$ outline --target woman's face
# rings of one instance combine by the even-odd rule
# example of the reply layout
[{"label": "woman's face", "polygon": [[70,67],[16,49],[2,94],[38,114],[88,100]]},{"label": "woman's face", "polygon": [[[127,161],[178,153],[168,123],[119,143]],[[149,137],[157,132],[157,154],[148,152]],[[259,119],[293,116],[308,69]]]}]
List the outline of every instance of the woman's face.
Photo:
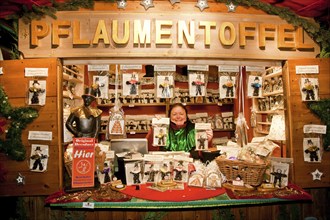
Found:
[{"label": "woman's face", "polygon": [[173,108],[171,112],[170,117],[171,121],[177,125],[182,125],[186,122],[187,116],[185,111],[186,110],[181,107],[181,106],[177,106]]}]

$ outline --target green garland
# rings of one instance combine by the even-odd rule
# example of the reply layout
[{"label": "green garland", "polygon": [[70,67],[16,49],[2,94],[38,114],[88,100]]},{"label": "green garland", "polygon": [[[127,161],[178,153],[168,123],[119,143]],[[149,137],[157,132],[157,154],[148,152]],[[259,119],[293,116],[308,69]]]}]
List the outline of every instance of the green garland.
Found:
[{"label": "green garland", "polygon": [[299,16],[288,8],[272,6],[271,4],[262,2],[257,0],[215,0],[218,2],[225,3],[232,2],[237,5],[240,5],[249,7],[253,7],[261,10],[271,15],[276,15],[283,19],[289,23],[296,27],[302,27],[312,39],[320,45],[321,51],[319,57],[322,58],[326,58],[330,57],[330,31],[328,26],[328,29],[323,28],[317,23],[311,21],[311,19],[306,19]]},{"label": "green garland", "polygon": [[[314,22],[310,19],[306,19],[299,16],[288,8],[272,6],[272,5],[267,3],[261,2],[257,0],[215,0],[218,2],[225,3],[232,2],[237,5],[252,7],[262,10],[271,15],[276,15],[280,17],[289,23],[296,27],[302,27],[313,40],[320,45],[321,51],[319,55],[320,58],[326,58],[330,57],[330,32],[329,27],[322,27],[318,24]],[[61,3],[58,3],[53,0],[53,6],[33,6],[31,10],[29,10],[23,6],[21,11],[18,13],[7,18],[12,20],[12,30],[7,34],[15,35],[15,40],[9,44],[16,44],[11,46],[5,49],[11,51],[13,59],[18,59],[20,54],[17,45],[18,39],[17,24],[17,20],[21,18],[24,22],[29,22],[34,19],[40,19],[46,15],[47,15],[56,19],[56,15],[55,15],[57,11],[72,11],[77,10],[80,8],[85,8],[92,9],[94,5],[94,0],[72,0]],[[0,23],[0,32],[8,32],[8,28],[2,23]],[[104,2],[115,2],[115,0],[104,0]]]},{"label": "green garland", "polygon": [[9,102],[8,103],[8,98],[4,91],[0,85],[0,116],[3,117],[10,122],[10,124],[7,131],[5,131],[5,140],[0,139],[0,152],[4,153],[9,156],[9,158],[14,160],[21,161],[25,160],[26,156],[26,150],[21,140],[22,130],[26,128],[27,124],[31,123],[34,119],[38,117],[38,111],[31,107],[24,107],[12,108]]},{"label": "green garland", "polygon": [[327,126],[325,138],[323,144],[325,150],[330,151],[330,99],[322,99],[322,100],[315,102],[309,102],[307,105],[307,106],[315,115],[319,117],[322,122]]}]

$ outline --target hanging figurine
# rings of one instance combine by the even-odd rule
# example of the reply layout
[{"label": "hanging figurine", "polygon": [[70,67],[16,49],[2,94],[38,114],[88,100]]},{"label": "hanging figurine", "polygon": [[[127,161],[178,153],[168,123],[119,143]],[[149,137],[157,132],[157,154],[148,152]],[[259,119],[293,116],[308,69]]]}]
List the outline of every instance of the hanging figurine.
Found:
[{"label": "hanging figurine", "polygon": [[32,171],[36,170],[43,171],[45,170],[44,160],[48,158],[48,156],[42,152],[42,150],[40,146],[36,146],[34,153],[32,154],[30,158],[33,162],[32,168],[31,169]]},{"label": "hanging figurine", "polygon": [[126,85],[130,85],[130,88],[129,93],[131,95],[137,95],[137,88],[140,83],[136,78],[136,74],[133,73],[131,76],[131,79],[127,81],[126,80]]},{"label": "hanging figurine", "polygon": [[253,88],[253,96],[257,97],[259,96],[259,92],[262,85],[261,86],[260,80],[258,76],[256,76],[253,83],[251,83],[251,87]]},{"label": "hanging figurine", "polygon": [[171,83],[168,76],[165,76],[164,80],[159,86],[159,87],[161,90],[161,97],[164,98],[170,98],[171,96],[171,89],[175,87],[171,84]]},{"label": "hanging figurine", "polygon": [[205,82],[202,79],[202,74],[197,74],[196,80],[192,82],[192,85],[196,86],[196,96],[200,95],[201,97],[202,95],[202,87],[205,86]]},{"label": "hanging figurine", "polygon": [[316,161],[316,162],[319,161],[318,152],[321,149],[318,146],[313,143],[311,139],[310,138],[307,142],[307,148],[304,152],[307,154],[309,154],[310,160],[311,162]]},{"label": "hanging figurine", "polygon": [[39,95],[45,92],[45,89],[41,88],[41,86],[39,82],[37,81],[39,80],[34,80],[31,87],[30,86],[29,91],[32,95],[31,99],[30,100],[31,104],[40,104]]},{"label": "hanging figurine", "polygon": [[101,82],[100,84],[99,77],[95,77],[95,80],[91,87],[92,87],[93,90],[94,88],[95,93],[95,97],[101,97],[101,92],[100,87],[103,87],[106,86],[102,83]]},{"label": "hanging figurine", "polygon": [[318,85],[313,85],[313,84],[309,78],[305,78],[302,90],[302,92],[306,94],[305,100],[309,101],[311,100],[315,100],[315,91],[313,90],[318,89]]},{"label": "hanging figurine", "polygon": [[227,81],[223,84],[223,88],[226,89],[226,97],[234,97],[234,88],[235,86],[232,76],[228,76]]}]

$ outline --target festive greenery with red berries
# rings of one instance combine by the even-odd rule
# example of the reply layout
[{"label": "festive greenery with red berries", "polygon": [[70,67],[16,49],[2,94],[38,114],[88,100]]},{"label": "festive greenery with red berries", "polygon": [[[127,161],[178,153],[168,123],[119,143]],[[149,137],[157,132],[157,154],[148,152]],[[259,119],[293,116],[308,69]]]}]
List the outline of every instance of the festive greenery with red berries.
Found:
[{"label": "festive greenery with red berries", "polygon": [[0,152],[4,153],[11,159],[19,161],[23,161],[26,157],[26,149],[21,140],[22,130],[26,128],[26,126],[30,123],[36,118],[38,117],[38,111],[31,107],[21,107],[13,108],[10,104],[7,96],[4,91],[0,85],[0,117],[1,121],[0,134],[5,137],[0,139]]}]

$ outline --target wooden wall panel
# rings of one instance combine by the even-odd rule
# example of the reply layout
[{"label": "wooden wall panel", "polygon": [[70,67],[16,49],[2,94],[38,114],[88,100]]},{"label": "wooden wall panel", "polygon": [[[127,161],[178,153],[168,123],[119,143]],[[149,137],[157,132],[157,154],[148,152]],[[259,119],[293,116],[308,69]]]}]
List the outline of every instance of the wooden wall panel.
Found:
[{"label": "wooden wall panel", "polygon": [[[304,188],[326,187],[330,186],[330,151],[324,151],[322,157],[322,162],[318,163],[304,162],[303,139],[307,137],[303,132],[303,126],[309,124],[323,124],[318,117],[311,112],[307,107],[306,102],[303,102],[301,97],[299,84],[301,77],[318,77],[319,81],[319,95],[321,99],[330,98],[330,79],[329,75],[330,59],[325,58],[323,59],[300,59],[287,61],[285,70],[286,74],[287,92],[287,116],[288,126],[290,127],[289,136],[290,151],[287,153],[293,158],[294,164],[294,182],[298,185]],[[303,75],[297,74],[295,69],[297,65],[319,65],[319,74],[315,75],[309,75],[311,74]],[[317,169],[323,173],[320,180],[313,180],[312,173]]]},{"label": "wooden wall panel", "polygon": [[[15,161],[10,159],[4,154],[0,153],[0,161],[2,168],[6,170],[5,181],[0,183],[0,196],[17,196],[48,195],[60,190],[60,183],[62,179],[60,164],[61,164],[60,156],[62,152],[60,146],[61,143],[59,133],[61,129],[58,125],[59,115],[58,96],[58,77],[57,73],[59,62],[56,58],[49,59],[34,59],[20,60],[0,61],[0,65],[3,69],[4,74],[0,76],[0,83],[8,97],[12,107],[27,107],[26,100],[29,82],[34,78],[24,76],[24,68],[48,68],[48,77],[38,79],[42,80],[46,80],[46,104],[43,106],[33,106],[38,112],[39,116],[22,131],[22,136],[16,138],[21,138],[26,150],[26,159],[23,161]],[[31,152],[31,144],[43,144],[49,146],[49,155],[47,169],[44,173],[33,172],[29,170],[29,159]],[[28,140],[28,135],[29,131],[48,131],[52,132],[52,141]],[[18,185],[16,179],[19,173],[25,177],[25,185]]]}]

